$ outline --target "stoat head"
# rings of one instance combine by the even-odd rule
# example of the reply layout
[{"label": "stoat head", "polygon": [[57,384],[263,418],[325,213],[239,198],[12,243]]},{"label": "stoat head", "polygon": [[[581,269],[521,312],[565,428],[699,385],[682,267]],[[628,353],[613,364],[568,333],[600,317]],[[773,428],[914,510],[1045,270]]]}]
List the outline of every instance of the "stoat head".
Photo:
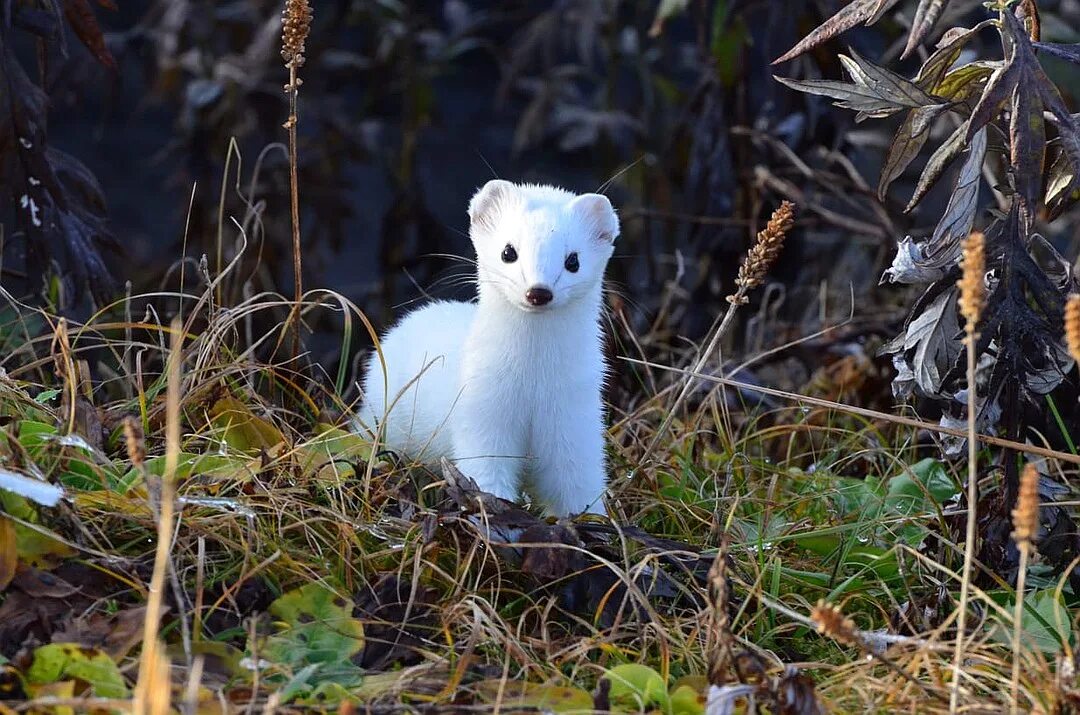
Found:
[{"label": "stoat head", "polygon": [[469,207],[470,233],[477,255],[478,277],[481,296],[495,293],[516,307],[529,312],[553,310],[576,303],[586,296],[598,296],[607,262],[613,253],[613,244],[619,233],[619,222],[611,203],[605,196],[593,193],[578,195],[551,186],[519,185],[503,180],[491,180],[473,196]]}]

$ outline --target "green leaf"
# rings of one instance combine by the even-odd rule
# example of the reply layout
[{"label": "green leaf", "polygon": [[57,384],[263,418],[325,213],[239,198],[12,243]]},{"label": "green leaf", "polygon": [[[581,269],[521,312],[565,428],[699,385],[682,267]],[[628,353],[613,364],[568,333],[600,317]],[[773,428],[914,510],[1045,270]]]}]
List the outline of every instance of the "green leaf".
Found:
[{"label": "green leaf", "polygon": [[701,691],[687,685],[681,685],[672,691],[670,697],[670,715],[701,715],[705,714],[706,697]]},{"label": "green leaf", "polygon": [[901,514],[908,515],[938,511],[939,507],[959,493],[959,487],[950,476],[941,462],[932,458],[926,458],[907,468],[900,474],[890,478],[885,500],[887,507]]},{"label": "green leaf", "polygon": [[48,684],[70,679],[75,679],[85,682],[91,689],[95,696],[109,698],[123,698],[128,696],[128,688],[117,666],[107,654],[95,648],[88,648],[72,643],[55,643],[37,648],[33,654],[33,660],[26,673],[27,681],[34,684]]},{"label": "green leaf", "polygon": [[62,389],[50,389],[48,390],[44,390],[32,399],[39,404],[44,404],[53,400],[62,393]]},{"label": "green leaf", "polygon": [[[1025,597],[1023,614],[1021,620],[1022,642],[1027,649],[1049,654],[1060,652],[1063,645],[1073,642],[1070,636],[1071,618],[1062,598],[1058,597],[1054,588],[1027,593]],[[1013,620],[995,611],[993,633],[995,639],[1003,643],[1012,644]],[[1014,612],[1015,600],[1010,593],[996,592],[992,594],[999,603],[1004,606],[1010,615]]]},{"label": "green leaf", "polygon": [[670,707],[666,683],[662,677],[653,669],[643,664],[630,663],[616,666],[606,671],[603,677],[609,680],[611,684],[609,694],[611,705],[624,711],[629,710],[633,712],[647,709],[653,706],[660,706],[666,712]]},{"label": "green leaf", "polygon": [[276,633],[268,638],[260,653],[261,657],[295,671],[314,665],[318,671],[319,681],[331,680],[348,684],[358,682],[361,672],[352,662],[352,658],[360,653],[364,646],[363,624],[352,616],[353,604],[349,599],[339,595],[321,583],[311,583],[284,594],[271,604],[269,611],[276,620]]}]

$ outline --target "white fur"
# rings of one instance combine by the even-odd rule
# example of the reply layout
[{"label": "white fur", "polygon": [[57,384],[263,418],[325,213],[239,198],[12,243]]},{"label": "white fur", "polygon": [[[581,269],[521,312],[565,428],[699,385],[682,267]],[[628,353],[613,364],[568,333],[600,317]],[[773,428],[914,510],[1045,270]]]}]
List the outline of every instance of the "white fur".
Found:
[{"label": "white fur", "polygon": [[[371,430],[383,423],[382,443],[393,450],[430,463],[447,456],[482,489],[506,499],[516,499],[524,486],[555,515],[604,510],[601,500],[605,487],[604,412],[601,393],[605,372],[600,321],[603,274],[620,227],[608,198],[595,194],[575,195],[554,187],[515,184],[495,179],[480,189],[470,202],[471,236],[477,256],[478,302],[434,302],[409,314],[380,340],[386,371],[375,353],[367,362],[361,418]],[[525,298],[527,290],[542,285],[554,294],[549,304],[534,308]],[[569,253],[577,252],[581,268],[574,274],[564,267]],[[517,250],[517,261],[505,264],[500,256],[508,243]]]}]

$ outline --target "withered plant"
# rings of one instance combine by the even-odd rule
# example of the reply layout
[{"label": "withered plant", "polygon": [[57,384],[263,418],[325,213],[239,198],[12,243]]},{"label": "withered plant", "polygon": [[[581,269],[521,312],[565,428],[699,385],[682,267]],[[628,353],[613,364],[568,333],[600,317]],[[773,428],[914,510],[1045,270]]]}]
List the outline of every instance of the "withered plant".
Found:
[{"label": "withered plant", "polygon": [[[1048,55],[1080,64],[1079,47],[1041,42],[1036,4],[1028,1],[985,3],[987,17],[973,26],[947,29],[933,48],[926,49],[921,67],[912,79],[852,52],[839,57],[851,81],[779,78],[784,84],[804,92],[831,97],[866,120],[906,113],[887,153],[877,192],[884,200],[891,185],[912,166],[921,151],[938,133],[946,135],[923,166],[905,211],[913,210],[954,163],[959,165],[945,211],[929,236],[899,237],[897,256],[882,281],[926,286],[910,312],[901,334],[884,348],[898,370],[892,386],[896,398],[918,395],[939,401],[944,412],[943,423],[959,426],[963,420],[968,386],[956,286],[963,239],[980,224],[985,235],[986,296],[975,345],[978,391],[976,414],[978,431],[1003,431],[1008,438],[1020,439],[1025,431],[1023,408],[1045,414],[1046,396],[1063,382],[1072,365],[1061,336],[1065,297],[1076,283],[1060,266],[1068,264],[1036,230],[1038,222],[1058,217],[1076,203],[1080,162],[1080,126],[1039,62]],[[775,62],[786,62],[855,26],[879,21],[898,0],[854,0]],[[938,28],[934,26],[950,2],[919,0],[905,54],[914,54]],[[978,35],[997,32],[1003,56],[960,61]],[[1006,505],[1015,504],[1019,477],[1016,459],[1005,459]],[[986,176],[990,176],[998,207],[987,215],[980,202]]]},{"label": "withered plant", "polygon": [[[4,261],[2,281],[14,277],[23,279],[26,291],[37,292],[44,288],[46,276],[53,275],[60,279],[51,293],[59,307],[66,310],[88,293],[100,301],[115,288],[102,253],[116,243],[107,226],[104,194],[92,173],[76,158],[49,145],[49,101],[46,90],[51,64],[61,52],[67,52],[63,37],[74,34],[95,60],[111,70],[116,66],[89,0],[70,0],[66,2],[7,2],[0,18],[0,184],[10,200],[10,209],[0,213],[0,225],[12,227],[0,233],[0,244],[7,255],[25,255],[25,259],[13,267]],[[36,68],[24,67],[24,54],[17,51],[28,40],[36,49]],[[111,0],[98,0],[98,6],[115,9]]]}]

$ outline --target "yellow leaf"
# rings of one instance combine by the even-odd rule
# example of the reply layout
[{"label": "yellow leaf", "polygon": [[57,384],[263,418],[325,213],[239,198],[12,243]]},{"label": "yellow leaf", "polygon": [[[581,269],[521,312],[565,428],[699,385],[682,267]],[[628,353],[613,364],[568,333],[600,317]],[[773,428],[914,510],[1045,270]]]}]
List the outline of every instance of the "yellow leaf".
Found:
[{"label": "yellow leaf", "polygon": [[7,517],[0,514],[0,593],[9,585],[15,574],[18,558],[17,536],[15,530],[15,524]]},{"label": "yellow leaf", "polygon": [[242,452],[257,452],[261,449],[268,450],[285,442],[285,437],[278,429],[267,421],[253,414],[247,405],[234,398],[229,397],[218,400],[213,406],[210,413],[213,426],[221,431],[221,438],[231,447]]}]

